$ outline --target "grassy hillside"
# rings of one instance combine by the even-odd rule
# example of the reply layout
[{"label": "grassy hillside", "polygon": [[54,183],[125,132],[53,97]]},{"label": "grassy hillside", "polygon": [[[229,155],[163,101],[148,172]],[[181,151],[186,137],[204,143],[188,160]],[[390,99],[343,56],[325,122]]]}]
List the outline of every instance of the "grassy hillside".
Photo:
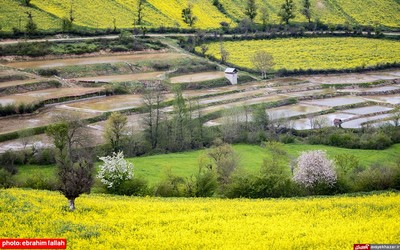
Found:
[{"label": "grassy hillside", "polygon": [[[243,41],[228,41],[223,44],[225,50],[229,52],[228,62],[235,65],[247,68],[253,68],[251,57],[253,54],[261,49],[266,51],[272,55],[276,64],[273,68],[277,70],[284,68],[289,70],[298,69],[312,69],[316,70],[327,69],[351,69],[363,66],[375,66],[379,64],[399,62],[400,54],[400,41],[394,41],[363,38],[304,38],[286,39],[261,40]],[[220,60],[220,42],[208,43],[209,49],[207,53]],[[196,47],[197,51],[200,51],[200,47]]]},{"label": "grassy hillside", "polygon": [[[311,1],[313,20],[319,19],[323,22],[329,24],[344,24],[346,21],[353,24],[370,25],[378,23],[388,27],[400,28],[400,2],[395,0],[357,0],[353,1],[341,0],[315,0]],[[13,28],[24,27],[27,19],[25,11],[32,11],[33,16],[40,30],[61,29],[61,19],[69,16],[71,6],[70,1],[58,0],[32,0],[30,9],[21,5],[22,0],[0,0],[0,24],[5,31],[9,31]],[[73,11],[76,25],[94,28],[113,28],[113,22],[115,18],[117,28],[132,28],[136,10],[138,0],[81,0],[73,2]],[[219,9],[213,5],[213,1],[207,0],[195,0],[191,2],[193,6],[193,14],[198,17],[195,28],[219,28],[222,21],[230,23],[232,28],[245,17],[244,12],[247,0],[219,0],[223,7]],[[177,27],[188,28],[187,24],[182,21],[181,14],[182,9],[187,6],[188,0],[170,0],[166,1],[152,0],[147,0],[143,12],[144,17],[143,24],[149,27]],[[269,15],[269,23],[280,23],[278,13],[283,0],[257,0],[259,8],[266,8]],[[305,17],[300,13],[301,7],[301,0],[295,0],[296,6],[296,17],[293,22],[306,22]],[[259,23],[261,14],[259,13],[255,20]]]},{"label": "grassy hillside", "polygon": [[[132,158],[128,160],[134,164],[135,175],[140,176],[148,180],[150,184],[154,184],[158,182],[166,169],[171,169],[172,173],[184,177],[188,177],[194,174],[198,171],[198,158],[205,151],[203,150],[189,152],[169,154]],[[367,166],[378,162],[384,165],[394,165],[400,150],[400,144],[397,144],[385,150],[366,150],[346,149],[334,147],[318,145],[286,144],[285,147],[293,158],[297,157],[302,151],[322,149],[327,151],[328,155],[332,158],[336,155],[346,153],[355,155],[363,166]],[[239,144],[241,145],[233,145],[240,157],[240,164],[243,169],[254,172],[258,171],[262,163],[264,158],[269,157],[267,150],[259,146]],[[27,178],[36,174],[42,174],[49,177],[54,175],[54,166],[37,166],[21,166],[17,175],[17,179],[23,182]]]},{"label": "grassy hillside", "polygon": [[66,212],[67,199],[56,192],[13,189],[0,190],[0,222],[2,226],[0,238],[67,238],[68,249],[250,249],[290,249],[352,249],[353,244],[373,242],[399,244],[400,208],[400,193],[385,193],[351,197],[342,196],[325,198],[252,200],[244,199],[185,199],[135,198],[104,195],[84,195],[76,201],[77,209],[73,212]]}]

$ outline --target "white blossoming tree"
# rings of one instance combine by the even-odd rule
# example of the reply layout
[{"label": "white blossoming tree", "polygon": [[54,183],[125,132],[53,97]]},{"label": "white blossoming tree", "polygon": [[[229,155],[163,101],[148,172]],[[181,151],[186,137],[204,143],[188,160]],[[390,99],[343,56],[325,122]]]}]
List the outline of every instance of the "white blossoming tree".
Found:
[{"label": "white blossoming tree", "polygon": [[101,165],[97,176],[101,181],[102,183],[106,185],[108,189],[115,189],[119,187],[124,181],[129,180],[133,178],[133,164],[127,162],[124,158],[123,152],[119,151],[121,152],[115,153],[111,156],[102,157],[98,158],[105,163]]},{"label": "white blossoming tree", "polygon": [[312,151],[307,151],[302,153],[299,157],[297,161],[297,167],[295,170],[293,178],[295,182],[308,188],[312,189],[321,184],[325,185],[332,186],[336,183],[337,177],[334,169],[334,165],[333,161],[329,160],[325,151],[317,150]]}]

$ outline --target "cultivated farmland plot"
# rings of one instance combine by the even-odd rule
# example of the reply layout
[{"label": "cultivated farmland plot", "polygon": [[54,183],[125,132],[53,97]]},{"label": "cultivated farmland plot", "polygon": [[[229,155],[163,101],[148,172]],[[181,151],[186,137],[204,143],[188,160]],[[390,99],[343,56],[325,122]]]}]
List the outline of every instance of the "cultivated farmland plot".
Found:
[{"label": "cultivated farmland plot", "polygon": [[139,54],[121,55],[117,55],[101,56],[93,57],[75,58],[63,59],[45,60],[35,61],[17,62],[5,63],[5,65],[9,67],[25,69],[30,68],[49,68],[69,66],[78,65],[101,64],[108,63],[129,62],[149,60],[171,60],[179,58],[188,57],[184,54],[168,53],[137,53]]}]

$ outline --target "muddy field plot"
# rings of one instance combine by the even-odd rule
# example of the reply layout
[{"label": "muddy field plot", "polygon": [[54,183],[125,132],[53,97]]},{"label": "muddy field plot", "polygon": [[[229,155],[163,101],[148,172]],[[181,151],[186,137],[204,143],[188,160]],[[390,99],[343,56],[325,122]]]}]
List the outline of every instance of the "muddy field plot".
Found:
[{"label": "muddy field plot", "polygon": [[360,97],[346,96],[342,97],[339,97],[323,99],[313,100],[309,101],[305,101],[303,102],[312,105],[325,106],[330,107],[334,107],[346,105],[356,104],[365,102],[366,100]]},{"label": "muddy field plot", "polygon": [[217,79],[222,78],[224,78],[225,74],[225,73],[220,71],[217,71],[213,72],[207,72],[192,74],[184,75],[170,78],[171,83],[182,83],[199,82]]},{"label": "muddy field plot", "polygon": [[372,82],[382,80],[390,80],[400,78],[400,70],[395,70],[391,71],[380,71],[364,73],[339,74],[331,75],[313,76],[309,76],[299,77],[299,79],[307,80],[313,83],[324,84],[353,84]]},{"label": "muddy field plot", "polygon": [[72,79],[79,82],[80,81],[104,82],[126,82],[144,80],[161,79],[165,72],[159,71],[157,72],[139,73],[135,74],[119,75],[97,76],[91,77],[86,77]]},{"label": "muddy field plot", "polygon": [[25,69],[30,68],[48,68],[69,66],[80,65],[94,64],[111,63],[140,61],[151,60],[171,60],[179,58],[188,57],[184,54],[172,53],[147,53],[149,54],[141,53],[136,54],[126,55],[116,55],[95,57],[73,58],[61,59],[34,61],[13,62],[4,64],[9,67]]},{"label": "muddy field plot", "polygon": [[[60,107],[69,107],[73,109],[84,111],[88,110],[91,111],[100,112],[115,111],[132,108],[136,108],[142,106],[143,104],[141,95],[117,95],[115,96],[111,96],[100,98],[93,99],[89,100],[79,101],[72,103],[63,105]],[[168,96],[172,99],[172,94]]]},{"label": "muddy field plot", "polygon": [[47,108],[41,112],[37,114],[27,115],[22,116],[4,117],[0,118],[0,134],[16,131],[28,128],[32,128],[51,124],[55,121],[57,117],[64,116],[69,116],[78,117],[83,119],[93,117],[98,114],[93,113],[81,112],[70,110],[59,109],[54,107],[50,107],[52,108]]},{"label": "muddy field plot", "polygon": [[25,93],[17,94],[6,96],[0,97],[0,104],[4,105],[10,103],[31,103],[53,99],[61,98],[66,97],[70,97],[79,96],[98,93],[104,89],[103,87],[93,88],[73,87],[75,88],[55,88],[37,91],[33,91]]},{"label": "muddy field plot", "polygon": [[258,90],[247,91],[231,94],[222,95],[220,96],[210,97],[199,100],[199,104],[202,105],[208,105],[219,102],[232,101],[240,99],[248,99],[252,100],[252,98],[256,98],[257,96],[264,95],[266,91],[265,89],[256,89]]}]

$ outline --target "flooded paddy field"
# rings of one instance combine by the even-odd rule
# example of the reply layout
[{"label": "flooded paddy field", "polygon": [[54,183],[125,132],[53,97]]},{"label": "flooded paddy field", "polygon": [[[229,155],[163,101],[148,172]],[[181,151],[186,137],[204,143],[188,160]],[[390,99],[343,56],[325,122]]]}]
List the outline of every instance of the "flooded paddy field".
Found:
[{"label": "flooded paddy field", "polygon": [[91,57],[73,58],[59,59],[49,60],[27,61],[17,62],[5,63],[3,64],[9,67],[24,69],[31,68],[48,68],[68,66],[82,65],[93,64],[112,63],[137,61],[150,60],[171,60],[179,58],[188,57],[184,54],[174,53],[136,53],[138,54],[122,55],[115,55],[103,56]]},{"label": "flooded paddy field", "polygon": [[200,73],[190,74],[179,76],[174,77],[170,78],[171,83],[183,83],[198,82],[212,80],[216,79],[223,78],[225,77],[225,73],[221,71],[216,71],[212,72],[204,72]]},{"label": "flooded paddy field", "polygon": [[72,88],[55,88],[37,91],[32,91],[30,92],[0,97],[0,104],[4,105],[14,103],[18,104],[19,103],[31,103],[53,99],[68,97],[78,96],[97,93],[105,89],[103,87],[91,88],[77,87]]},{"label": "flooded paddy field", "polygon": [[295,116],[302,115],[304,115],[318,112],[323,111],[329,109],[325,107],[324,107],[305,104],[294,104],[296,105],[285,106],[269,109],[267,109],[267,112],[271,119],[288,118]]},{"label": "flooded paddy field", "polygon": [[394,86],[386,86],[371,88],[366,88],[348,89],[339,89],[338,92],[344,92],[361,93],[372,93],[383,92],[395,91],[400,90],[400,86],[396,85],[392,85]]},{"label": "flooded paddy field", "polygon": [[221,110],[229,109],[230,108],[241,107],[246,105],[250,105],[254,104],[263,103],[273,102],[282,100],[290,98],[286,95],[272,95],[270,96],[266,96],[254,98],[247,100],[240,101],[228,103],[227,104],[215,105],[201,109],[202,114],[206,114]]},{"label": "flooded paddy field", "polygon": [[312,105],[317,105],[321,106],[334,107],[346,105],[356,104],[366,102],[366,100],[360,97],[350,96],[345,96],[343,97],[339,97],[323,99],[320,99],[308,101],[303,101],[306,103]]},{"label": "flooded paddy field", "polygon": [[376,113],[383,112],[387,112],[393,110],[393,108],[391,108],[383,106],[373,105],[375,106],[370,106],[359,108],[352,109],[342,110],[343,113],[347,113],[359,115],[364,115]]},{"label": "flooded paddy field", "polygon": [[291,121],[292,127],[295,129],[302,130],[306,130],[313,129],[313,127],[329,127],[334,126],[333,121],[336,118],[344,120],[353,118],[356,115],[348,114],[347,114],[339,112],[340,113],[334,113],[323,115],[315,116],[311,118],[306,118],[294,120]]},{"label": "flooded paddy field", "polygon": [[324,84],[341,84],[364,83],[377,81],[382,80],[388,80],[400,78],[400,70],[386,70],[384,71],[378,71],[362,73],[335,74],[333,75],[323,75],[309,76],[299,77],[299,79],[307,80],[313,83]]},{"label": "flooded paddy field", "polygon": [[384,114],[380,115],[372,116],[368,117],[364,117],[348,121],[343,123],[342,126],[344,128],[361,128],[363,123],[369,122],[371,121],[375,121],[388,118],[392,116],[391,114]]},{"label": "flooded paddy field", "polygon": [[21,139],[17,139],[4,142],[0,142],[0,153],[4,153],[8,150],[18,151],[23,149],[35,147],[36,148],[47,148],[52,146],[53,145],[49,137],[45,134],[41,134],[39,135],[31,136]]},{"label": "flooded paddy field", "polygon": [[398,105],[400,104],[400,94],[394,94],[394,95],[376,96],[368,96],[363,98],[370,101],[385,103],[389,104]]},{"label": "flooded paddy field", "polygon": [[324,95],[335,94],[336,92],[336,90],[328,89],[316,89],[318,90],[302,91],[298,92],[294,92],[286,93],[288,96],[296,97],[300,97],[317,96]]}]

